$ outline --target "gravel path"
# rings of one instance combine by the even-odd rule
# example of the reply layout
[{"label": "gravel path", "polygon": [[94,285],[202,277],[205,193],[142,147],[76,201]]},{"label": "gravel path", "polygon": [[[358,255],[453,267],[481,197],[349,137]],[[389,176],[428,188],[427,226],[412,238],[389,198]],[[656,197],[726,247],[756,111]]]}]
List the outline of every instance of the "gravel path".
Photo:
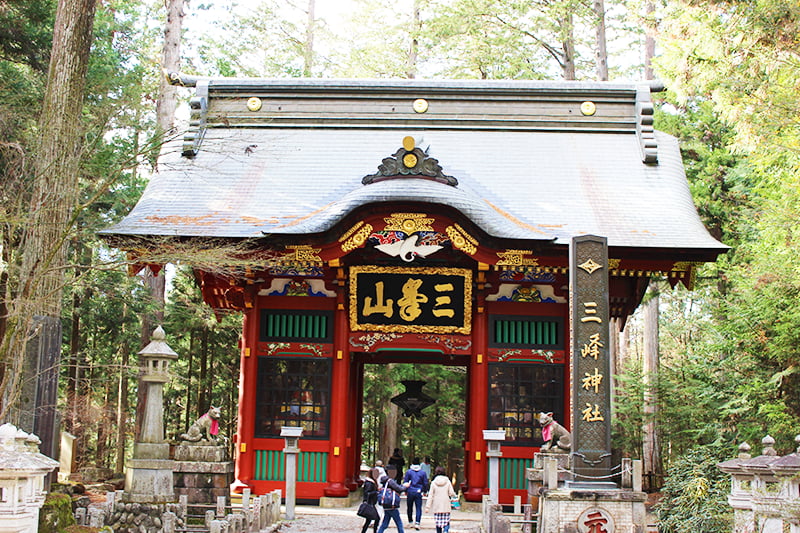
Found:
[{"label": "gravel path", "polygon": [[[296,520],[290,521],[284,521],[280,528],[281,533],[310,533],[349,532],[360,533],[364,520],[356,515],[357,506],[346,508],[333,509],[310,506],[296,506],[295,511]],[[481,517],[479,513],[473,513],[458,511],[452,511],[450,533],[479,533]],[[435,533],[432,515],[423,514],[420,532]],[[406,533],[416,533],[416,529],[407,527],[405,509],[402,505],[400,511]],[[386,532],[396,533],[397,529],[392,521]],[[371,527],[368,533],[372,532]]]}]

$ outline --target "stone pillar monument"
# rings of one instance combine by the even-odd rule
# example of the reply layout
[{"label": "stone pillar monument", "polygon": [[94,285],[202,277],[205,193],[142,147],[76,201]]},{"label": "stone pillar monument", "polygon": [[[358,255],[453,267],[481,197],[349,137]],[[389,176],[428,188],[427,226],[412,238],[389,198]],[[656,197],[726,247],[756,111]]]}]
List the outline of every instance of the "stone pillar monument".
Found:
[{"label": "stone pillar monument", "polygon": [[571,337],[572,425],[572,467],[577,476],[585,475],[587,479],[598,480],[611,473],[610,418],[610,404],[609,317],[609,278],[607,240],[603,237],[587,235],[573,238],[570,247],[570,279]]},{"label": "stone pillar monument", "polygon": [[532,468],[526,473],[531,491],[537,489],[537,481],[545,481],[539,502],[538,533],[589,532],[628,532],[643,533],[646,527],[645,494],[641,489],[641,461],[623,461],[619,485],[612,480],[610,433],[611,412],[610,407],[609,310],[609,276],[607,240],[603,237],[587,235],[572,238],[570,250],[570,274],[572,421],[572,445],[570,459],[572,479],[559,480],[557,454],[544,458],[538,472]]},{"label": "stone pillar monument", "polygon": [[148,345],[139,353],[143,372],[142,380],[148,388],[143,418],[139,423],[141,427],[140,441],[135,443],[133,457],[126,465],[126,488],[121,500],[128,502],[150,503],[175,502],[173,486],[173,461],[169,459],[169,443],[165,441],[163,419],[163,385],[170,379],[169,370],[169,362],[178,358],[177,354],[165,343],[165,331],[159,326],[155,330]]}]

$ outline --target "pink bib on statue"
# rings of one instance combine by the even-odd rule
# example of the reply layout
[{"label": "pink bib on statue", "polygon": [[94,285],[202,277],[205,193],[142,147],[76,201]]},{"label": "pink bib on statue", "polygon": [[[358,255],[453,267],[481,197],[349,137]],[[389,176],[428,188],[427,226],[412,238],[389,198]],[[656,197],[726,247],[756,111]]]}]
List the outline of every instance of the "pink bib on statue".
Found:
[{"label": "pink bib on statue", "polygon": [[[548,424],[542,428],[542,437],[545,442],[550,441],[552,437],[552,423]],[[212,427],[212,433],[213,431],[213,425]]]}]

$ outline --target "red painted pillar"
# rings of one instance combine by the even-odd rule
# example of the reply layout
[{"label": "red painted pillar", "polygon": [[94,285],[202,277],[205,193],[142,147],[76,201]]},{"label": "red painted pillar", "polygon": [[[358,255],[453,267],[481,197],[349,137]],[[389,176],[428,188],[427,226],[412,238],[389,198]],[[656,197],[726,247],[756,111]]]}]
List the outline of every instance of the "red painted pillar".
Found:
[{"label": "red painted pillar", "polygon": [[334,353],[332,377],[332,394],[330,414],[330,444],[328,474],[328,485],[324,489],[324,495],[330,497],[347,497],[350,491],[346,485],[348,412],[353,400],[349,398],[350,388],[350,354],[347,348],[347,338],[349,329],[347,312],[343,294],[341,290],[337,298],[337,308],[335,312],[334,331]]},{"label": "red painted pillar", "polygon": [[257,370],[258,359],[256,355],[256,348],[258,339],[259,313],[258,309],[252,309],[245,313],[243,323],[243,337],[240,361],[240,370],[238,418],[236,445],[235,481],[232,487],[235,492],[239,492],[246,487],[252,487],[255,466],[253,445],[254,431]]},{"label": "red painted pillar", "polygon": [[465,462],[467,489],[464,496],[467,501],[480,502],[487,486],[487,460],[485,456],[486,448],[482,431],[487,428],[488,410],[487,318],[484,311],[485,305],[483,296],[479,294],[477,300],[477,307],[473,323],[473,339],[475,351],[471,356],[468,372],[469,388],[469,405],[468,410],[470,422],[467,429],[467,441]]},{"label": "red painted pillar", "polygon": [[355,491],[358,487],[360,461],[361,439],[360,422],[362,418],[363,403],[362,399],[363,395],[359,370],[360,364],[351,361],[350,368],[350,401],[348,405],[348,431],[347,442],[348,446],[347,455],[347,474],[346,483],[350,491]]}]

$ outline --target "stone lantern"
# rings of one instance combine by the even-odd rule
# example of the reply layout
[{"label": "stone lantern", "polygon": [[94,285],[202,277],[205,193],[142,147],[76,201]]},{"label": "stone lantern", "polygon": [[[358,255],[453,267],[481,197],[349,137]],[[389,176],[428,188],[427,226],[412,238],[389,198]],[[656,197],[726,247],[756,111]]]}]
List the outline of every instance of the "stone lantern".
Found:
[{"label": "stone lantern", "polygon": [[487,444],[487,451],[486,455],[489,459],[489,488],[491,501],[499,504],[499,459],[502,455],[501,446],[501,442],[505,440],[505,430],[483,430],[483,437]]},{"label": "stone lantern", "polygon": [[139,352],[141,367],[141,381],[147,388],[147,397],[140,426],[140,440],[134,443],[133,459],[128,462],[126,474],[126,489],[122,499],[133,502],[169,502],[175,499],[173,485],[173,461],[169,460],[169,443],[164,439],[163,406],[163,385],[170,379],[169,364],[179,356],[165,343],[165,331],[159,326],[154,331],[149,344]]},{"label": "stone lantern", "polygon": [[38,528],[39,511],[45,500],[44,481],[46,476],[58,466],[58,462],[40,453],[38,447],[40,440],[36,436],[17,429],[14,425],[6,423],[0,426],[0,533],[35,533]]},{"label": "stone lantern", "polygon": [[300,451],[298,443],[303,431],[302,427],[283,426],[281,429],[281,434],[285,439],[285,445],[284,452],[286,464],[285,469],[286,492],[285,511],[285,516],[287,520],[293,520],[295,517],[295,503],[297,472],[297,457]]}]

